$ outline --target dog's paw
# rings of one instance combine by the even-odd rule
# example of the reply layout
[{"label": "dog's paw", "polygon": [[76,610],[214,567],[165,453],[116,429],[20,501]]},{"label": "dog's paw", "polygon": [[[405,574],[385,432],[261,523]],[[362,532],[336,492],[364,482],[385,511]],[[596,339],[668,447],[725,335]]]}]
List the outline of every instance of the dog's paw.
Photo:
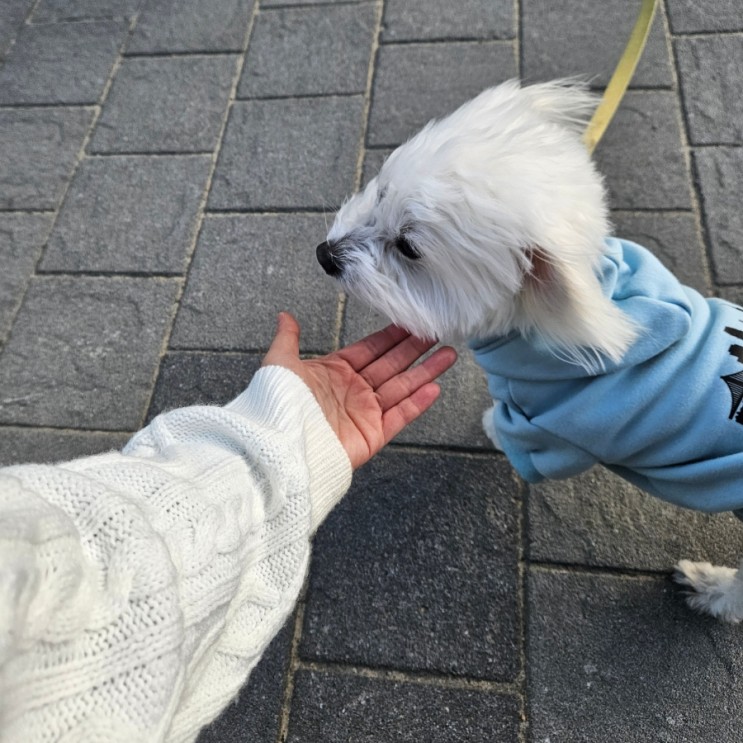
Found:
[{"label": "dog's paw", "polygon": [[743,582],[739,576],[739,572],[731,568],[714,566],[707,562],[694,562],[687,560],[682,560],[675,566],[674,581],[692,590],[687,591],[686,602],[691,608],[729,622],[737,623],[743,619]]},{"label": "dog's paw", "polygon": [[498,451],[503,451],[502,447],[500,444],[495,426],[494,419],[495,404],[483,412],[482,420],[483,430]]}]

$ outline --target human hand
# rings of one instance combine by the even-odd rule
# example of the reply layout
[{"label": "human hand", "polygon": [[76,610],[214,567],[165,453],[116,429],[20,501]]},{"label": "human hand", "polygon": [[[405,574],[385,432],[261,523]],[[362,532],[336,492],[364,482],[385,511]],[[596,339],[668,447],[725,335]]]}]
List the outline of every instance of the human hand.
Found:
[{"label": "human hand", "polygon": [[419,365],[408,368],[436,344],[413,337],[404,330],[392,325],[338,351],[319,358],[304,360],[299,359],[299,325],[290,313],[280,313],[276,335],[261,365],[280,365],[296,373],[312,391],[328,421],[347,453],[354,470],[365,463],[405,427],[427,410],[439,396],[440,388],[433,380],[453,365],[458,356],[452,347],[442,347]]}]

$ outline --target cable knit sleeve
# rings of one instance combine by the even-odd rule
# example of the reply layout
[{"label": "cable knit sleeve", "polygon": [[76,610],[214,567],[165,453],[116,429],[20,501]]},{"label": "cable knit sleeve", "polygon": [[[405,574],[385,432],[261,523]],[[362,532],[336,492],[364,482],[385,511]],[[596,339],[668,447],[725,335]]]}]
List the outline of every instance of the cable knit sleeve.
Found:
[{"label": "cable knit sleeve", "polygon": [[226,407],[189,407],[161,415],[135,436],[122,451],[51,466],[25,465],[0,470],[0,741],[191,741],[233,698],[292,609],[308,568],[310,536],[347,489],[352,474],[349,461],[308,388],[292,373],[277,366],[259,370],[247,390]]}]

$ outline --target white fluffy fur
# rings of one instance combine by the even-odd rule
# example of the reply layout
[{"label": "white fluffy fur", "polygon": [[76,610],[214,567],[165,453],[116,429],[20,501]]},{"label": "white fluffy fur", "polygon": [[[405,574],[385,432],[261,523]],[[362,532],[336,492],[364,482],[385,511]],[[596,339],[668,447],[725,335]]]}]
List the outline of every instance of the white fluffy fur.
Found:
[{"label": "white fluffy fur", "polygon": [[674,577],[677,582],[691,589],[687,597],[687,603],[696,610],[733,623],[739,623],[743,618],[743,561],[739,570],[725,567],[714,566],[707,562],[693,562],[682,559],[677,565]]},{"label": "white fluffy fur", "polygon": [[[432,123],[390,155],[377,177],[342,206],[327,237],[343,288],[367,302],[416,335],[438,339],[485,338],[515,331],[540,337],[556,353],[588,368],[600,366],[602,355],[617,361],[635,337],[636,329],[601,292],[594,270],[609,232],[603,183],[582,143],[581,134],[595,101],[583,86],[568,80],[523,87],[512,81],[486,91],[444,119]],[[689,605],[729,621],[743,620],[743,562],[740,571],[682,560],[677,567],[677,580],[693,589]],[[420,256],[417,261],[404,256],[394,243],[403,234]],[[486,431],[497,447],[491,408],[484,416]]]},{"label": "white fluffy fur", "polygon": [[[583,86],[560,81],[523,88],[514,80],[484,92],[441,121],[434,121],[390,155],[376,178],[342,206],[328,235],[344,266],[340,280],[346,290],[363,299],[417,335],[445,339],[488,337],[514,331],[538,334],[559,353],[589,365],[602,354],[617,360],[635,335],[630,322],[602,294],[593,270],[609,231],[603,184],[579,136],[595,101]],[[409,261],[394,248],[394,238],[403,233],[421,253],[421,261]]]}]

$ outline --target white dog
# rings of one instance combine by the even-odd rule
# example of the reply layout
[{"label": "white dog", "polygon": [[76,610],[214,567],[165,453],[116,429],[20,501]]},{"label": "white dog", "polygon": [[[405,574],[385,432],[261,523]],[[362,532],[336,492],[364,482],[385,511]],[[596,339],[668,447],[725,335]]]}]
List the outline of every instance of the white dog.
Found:
[{"label": "white dog", "polygon": [[[527,481],[574,475],[600,462],[652,493],[681,505],[711,512],[743,509],[743,348],[734,341],[743,339],[743,310],[720,300],[707,300],[681,284],[642,247],[610,237],[604,187],[580,138],[595,101],[582,86],[563,81],[522,88],[514,81],[486,91],[444,119],[430,124],[388,158],[377,177],[342,206],[325,241],[317,249],[319,263],[348,290],[418,336],[443,339],[467,338],[487,376],[495,404],[484,416],[485,431]],[[692,589],[689,604],[728,621],[743,620],[743,572],[683,560],[677,567],[677,579]]]}]

